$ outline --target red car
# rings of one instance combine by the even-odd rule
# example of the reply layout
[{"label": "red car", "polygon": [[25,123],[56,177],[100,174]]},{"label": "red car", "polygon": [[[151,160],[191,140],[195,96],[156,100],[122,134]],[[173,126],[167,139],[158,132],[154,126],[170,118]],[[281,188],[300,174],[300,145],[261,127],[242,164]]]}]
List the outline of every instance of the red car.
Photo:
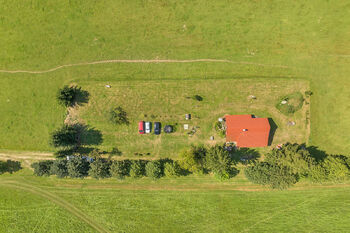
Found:
[{"label": "red car", "polygon": [[140,121],[139,124],[139,128],[138,126],[139,130],[139,134],[144,134],[145,133],[144,126],[144,124],[145,126],[144,121]]}]

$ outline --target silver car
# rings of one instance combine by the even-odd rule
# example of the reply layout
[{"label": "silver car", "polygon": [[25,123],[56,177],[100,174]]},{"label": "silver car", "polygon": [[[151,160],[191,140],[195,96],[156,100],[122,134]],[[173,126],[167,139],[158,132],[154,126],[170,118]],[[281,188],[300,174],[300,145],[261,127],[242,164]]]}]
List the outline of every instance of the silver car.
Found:
[{"label": "silver car", "polygon": [[145,133],[150,133],[151,131],[151,122],[145,122]]}]

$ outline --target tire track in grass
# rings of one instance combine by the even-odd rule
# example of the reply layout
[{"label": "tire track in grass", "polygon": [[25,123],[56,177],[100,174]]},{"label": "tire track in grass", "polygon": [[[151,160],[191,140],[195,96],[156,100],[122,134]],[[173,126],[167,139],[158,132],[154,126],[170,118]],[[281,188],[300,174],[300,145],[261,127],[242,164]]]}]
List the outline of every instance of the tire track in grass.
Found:
[{"label": "tire track in grass", "polygon": [[95,230],[102,233],[107,232],[108,232],[105,228],[95,221],[89,216],[79,209],[70,203],[63,199],[51,193],[37,187],[30,185],[18,182],[9,181],[5,181],[0,183],[0,186],[5,186],[26,191],[42,197],[46,199],[63,208],[75,216],[79,219],[87,224]]},{"label": "tire track in grass", "polygon": [[201,63],[205,62],[220,63],[226,63],[246,65],[251,65],[269,67],[283,68],[284,69],[289,68],[288,66],[280,65],[266,64],[250,62],[234,61],[229,60],[225,59],[193,59],[185,60],[167,59],[159,60],[161,59],[141,60],[131,60],[116,59],[112,60],[106,60],[87,62],[68,64],[62,65],[52,68],[45,70],[36,70],[38,71],[30,70],[0,70],[0,73],[19,73],[40,74],[47,73],[56,71],[57,70],[69,67],[80,66],[95,65],[99,64],[116,63]]}]

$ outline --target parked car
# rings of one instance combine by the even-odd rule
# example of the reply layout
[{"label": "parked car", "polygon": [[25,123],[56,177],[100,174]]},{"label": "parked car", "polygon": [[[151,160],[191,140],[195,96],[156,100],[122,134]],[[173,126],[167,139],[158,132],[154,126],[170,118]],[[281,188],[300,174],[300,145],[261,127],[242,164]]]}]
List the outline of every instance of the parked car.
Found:
[{"label": "parked car", "polygon": [[154,134],[159,135],[161,131],[161,123],[159,122],[155,122],[154,125]]},{"label": "parked car", "polygon": [[151,131],[151,122],[145,122],[145,133],[150,133]]},{"label": "parked car", "polygon": [[144,128],[145,128],[144,125],[144,121],[140,121],[139,124],[139,128],[138,126],[139,130],[139,134],[144,134],[145,133]]}]

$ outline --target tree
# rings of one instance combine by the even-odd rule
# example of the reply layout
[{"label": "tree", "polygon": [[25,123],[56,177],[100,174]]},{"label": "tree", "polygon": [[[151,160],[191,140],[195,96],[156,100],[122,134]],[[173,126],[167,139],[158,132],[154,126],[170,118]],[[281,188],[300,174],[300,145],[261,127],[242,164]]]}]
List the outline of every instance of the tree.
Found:
[{"label": "tree", "polygon": [[67,107],[73,106],[75,102],[76,96],[79,90],[79,88],[75,86],[71,87],[70,87],[66,85],[61,89],[60,88],[57,94],[57,99],[60,104]]},{"label": "tree", "polygon": [[129,160],[122,160],[118,161],[113,161],[112,166],[111,164],[110,172],[112,176],[118,179],[122,179],[126,176],[129,176],[130,171],[130,167],[131,163]]},{"label": "tree", "polygon": [[324,169],[326,174],[327,180],[334,181],[342,181],[349,177],[350,173],[349,168],[347,165],[347,161],[344,160],[346,159],[339,156],[328,155],[322,163],[322,165],[321,165]]},{"label": "tree", "polygon": [[31,164],[31,166],[34,170],[34,174],[38,176],[49,176],[50,174],[50,170],[53,163],[53,161],[51,160],[45,160],[37,162]]},{"label": "tree", "polygon": [[181,168],[176,161],[172,161],[174,162],[169,162],[165,163],[164,168],[164,173],[166,177],[172,178],[179,177],[181,174]]},{"label": "tree", "polygon": [[7,163],[4,161],[0,161],[0,174],[2,174],[6,172],[7,172]]},{"label": "tree", "polygon": [[291,172],[290,168],[276,165],[277,164],[270,164],[266,162],[259,162],[254,165],[247,167],[245,170],[245,175],[248,179],[250,181],[257,184],[266,185],[274,189],[285,189],[289,187],[297,182],[297,175]]},{"label": "tree", "polygon": [[122,109],[124,108],[120,107],[121,106],[115,108],[110,111],[110,118],[111,122],[118,125],[123,124],[129,124],[129,121],[127,117],[127,113]]},{"label": "tree", "polygon": [[111,176],[110,173],[110,167],[111,163],[110,161],[103,158],[96,158],[90,165],[89,175],[94,178],[96,179],[103,178],[107,178]]},{"label": "tree", "polygon": [[145,168],[146,174],[146,176],[151,178],[153,179],[157,179],[161,177],[162,175],[162,170],[161,163],[158,161],[152,161],[147,163]]},{"label": "tree", "polygon": [[180,154],[181,161],[180,159],[179,164],[182,168],[194,173],[204,173],[204,162],[206,154],[206,149],[202,146],[191,146],[191,148],[187,150],[182,151]]},{"label": "tree", "polygon": [[22,163],[18,161],[8,160],[6,161],[7,171],[8,172],[11,174],[14,172],[16,172],[21,169],[22,169],[21,164]]},{"label": "tree", "polygon": [[55,175],[59,178],[63,178],[68,176],[67,164],[67,160],[65,159],[57,159],[55,160],[54,160],[52,165],[51,166],[50,173],[51,175]]},{"label": "tree", "polygon": [[143,176],[144,176],[145,172],[145,169],[144,162],[140,160],[133,160],[131,163],[130,172],[130,176],[133,178],[139,178]]},{"label": "tree", "polygon": [[21,169],[22,167],[21,168],[21,163],[19,161],[7,160],[6,162],[4,161],[0,161],[0,174],[2,174],[6,172],[9,172],[11,175],[14,171],[15,172]]},{"label": "tree", "polygon": [[205,161],[206,168],[214,173],[217,178],[221,180],[227,179],[231,178],[234,174],[235,169],[232,168],[232,160],[228,151],[225,150],[223,146],[216,145],[210,148],[209,148],[206,154]]},{"label": "tree", "polygon": [[72,178],[82,178],[88,175],[90,164],[86,159],[80,156],[74,156],[74,157],[69,159],[67,163],[67,167],[68,175]]},{"label": "tree", "polygon": [[297,174],[301,176],[306,176],[315,162],[306,148],[300,145],[287,143],[283,145],[280,149],[274,149],[266,155],[265,161],[271,164],[276,164],[279,166],[284,166],[290,168],[291,172]]},{"label": "tree", "polygon": [[73,125],[63,125],[61,128],[53,132],[51,137],[52,145],[56,147],[68,147],[77,146],[79,143],[79,129]]}]

